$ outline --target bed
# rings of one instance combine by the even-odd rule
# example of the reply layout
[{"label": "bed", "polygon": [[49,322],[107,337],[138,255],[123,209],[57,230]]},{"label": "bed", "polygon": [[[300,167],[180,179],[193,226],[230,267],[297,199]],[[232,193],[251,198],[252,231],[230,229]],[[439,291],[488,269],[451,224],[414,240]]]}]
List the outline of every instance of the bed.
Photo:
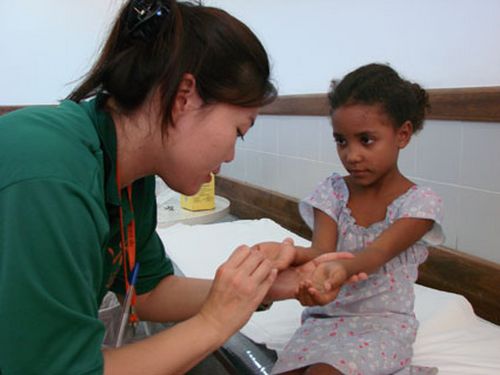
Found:
[{"label": "bed", "polygon": [[[448,375],[479,374],[486,375],[500,374],[500,327],[476,315],[470,302],[462,295],[438,290],[417,284],[415,288],[416,298],[415,310],[420,326],[414,348],[413,364],[439,367],[439,374]],[[193,277],[212,278],[218,266],[225,260],[235,247],[243,243],[250,245],[261,241],[272,240],[279,241],[286,237],[292,237],[297,244],[308,246],[309,241],[270,219],[238,220],[229,222],[201,225],[193,225],[177,224],[169,228],[159,229],[159,233],[168,254],[184,275]],[[284,346],[300,323],[301,305],[295,300],[276,302],[269,311],[256,313],[240,332],[231,338],[217,354],[230,373],[241,374],[269,374],[277,354]]]}]

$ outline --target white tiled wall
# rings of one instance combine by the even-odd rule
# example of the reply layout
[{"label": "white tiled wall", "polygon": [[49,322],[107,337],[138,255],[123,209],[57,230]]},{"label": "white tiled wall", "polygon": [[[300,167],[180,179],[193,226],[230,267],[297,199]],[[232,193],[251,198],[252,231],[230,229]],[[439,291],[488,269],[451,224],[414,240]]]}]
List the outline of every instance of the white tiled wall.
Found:
[{"label": "white tiled wall", "polygon": [[[429,120],[422,131],[400,155],[400,167],[403,173],[417,183],[431,186],[443,198],[445,206],[445,219],[444,228],[447,239],[445,246],[500,263],[500,124],[452,121],[441,121]],[[224,165],[220,174],[298,198],[309,193],[319,181],[333,172],[345,173],[337,155],[328,118],[313,116],[260,116],[252,130],[237,145],[236,158],[232,163]]]}]

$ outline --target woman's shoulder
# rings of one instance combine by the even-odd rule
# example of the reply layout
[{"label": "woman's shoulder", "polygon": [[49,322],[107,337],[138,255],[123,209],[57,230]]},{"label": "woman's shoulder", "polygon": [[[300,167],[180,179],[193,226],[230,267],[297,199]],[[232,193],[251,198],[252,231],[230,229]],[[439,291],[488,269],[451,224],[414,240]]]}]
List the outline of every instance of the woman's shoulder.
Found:
[{"label": "woman's shoulder", "polygon": [[[92,120],[84,109],[77,103],[66,101],[58,105],[50,106],[35,106],[27,107],[0,117],[0,159],[4,161],[0,167],[3,182],[10,184],[27,179],[46,178],[56,178],[72,180],[76,178],[81,182],[81,178],[85,176],[93,177],[97,161],[96,156],[100,148],[99,138],[92,124]],[[21,164],[24,168],[15,168]]]},{"label": "woman's shoulder", "polygon": [[94,126],[92,126],[93,120],[84,105],[66,100],[57,105],[46,105],[28,106],[4,115],[0,117],[0,139],[13,145],[15,141],[23,143],[25,151],[29,151],[29,147],[36,150],[39,145],[42,149],[46,143],[53,146],[53,142],[63,145],[70,142],[83,143],[89,145],[99,145],[99,139],[95,130]]}]

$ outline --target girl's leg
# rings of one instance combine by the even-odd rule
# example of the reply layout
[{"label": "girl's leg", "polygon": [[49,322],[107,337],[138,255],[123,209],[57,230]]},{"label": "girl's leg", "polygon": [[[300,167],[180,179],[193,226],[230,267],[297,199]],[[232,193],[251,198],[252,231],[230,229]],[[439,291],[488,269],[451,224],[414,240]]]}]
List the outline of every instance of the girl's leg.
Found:
[{"label": "girl's leg", "polygon": [[303,375],[305,372],[306,368],[299,368],[294,370],[282,373],[279,374],[281,375]]},{"label": "girl's leg", "polygon": [[342,375],[342,373],[333,367],[327,364],[322,363],[318,363],[308,367],[304,373],[304,375]]}]

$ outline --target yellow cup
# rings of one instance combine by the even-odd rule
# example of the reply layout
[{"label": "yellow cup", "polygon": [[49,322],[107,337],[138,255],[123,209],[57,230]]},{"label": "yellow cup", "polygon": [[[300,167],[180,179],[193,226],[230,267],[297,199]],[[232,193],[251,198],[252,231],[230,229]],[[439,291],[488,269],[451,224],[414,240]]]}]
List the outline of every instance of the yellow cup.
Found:
[{"label": "yellow cup", "polygon": [[215,208],[215,183],[214,181],[215,177],[212,173],[211,177],[211,181],[202,185],[199,191],[194,195],[190,196],[180,195],[180,204],[182,208],[193,211],[209,210]]}]

